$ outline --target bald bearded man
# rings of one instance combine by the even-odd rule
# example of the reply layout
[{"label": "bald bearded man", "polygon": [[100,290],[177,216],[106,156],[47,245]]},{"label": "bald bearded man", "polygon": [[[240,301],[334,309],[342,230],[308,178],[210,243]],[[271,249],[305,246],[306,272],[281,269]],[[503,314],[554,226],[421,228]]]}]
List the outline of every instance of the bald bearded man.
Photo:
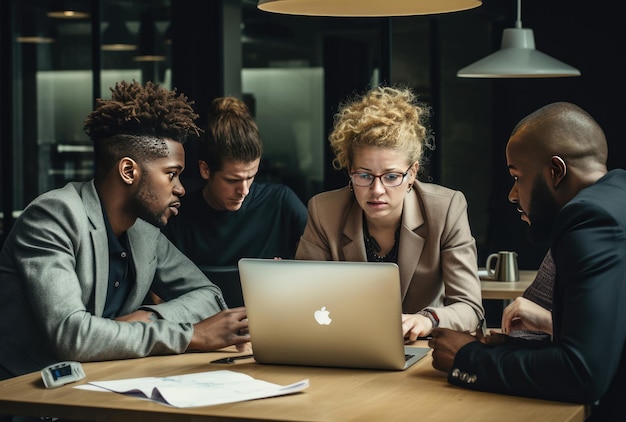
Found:
[{"label": "bald bearded man", "polygon": [[[448,382],[471,389],[560,401],[590,404],[591,410],[590,421],[624,420],[623,406],[620,402],[626,387],[625,347],[626,331],[626,171],[619,169],[608,171],[606,165],[608,150],[604,133],[592,116],[574,104],[559,102],[543,107],[524,118],[513,130],[506,148],[507,165],[514,182],[508,199],[517,206],[523,220],[529,224],[529,235],[536,241],[549,240],[556,271],[551,315],[553,337],[551,342],[524,340],[503,335],[483,337],[481,333],[474,335],[443,329],[434,329],[429,345],[433,348],[433,367],[448,372]],[[533,314],[524,316],[530,321]]]}]

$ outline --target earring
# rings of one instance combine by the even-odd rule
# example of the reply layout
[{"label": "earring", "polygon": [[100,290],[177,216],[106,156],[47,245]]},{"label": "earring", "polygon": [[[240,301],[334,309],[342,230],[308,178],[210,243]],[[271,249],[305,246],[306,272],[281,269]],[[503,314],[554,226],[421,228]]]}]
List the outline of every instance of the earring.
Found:
[{"label": "earring", "polygon": [[407,190],[407,193],[410,193],[412,190],[412,185],[410,185]]},{"label": "earring", "polygon": [[353,192],[353,184],[351,178],[349,181],[348,187],[349,186],[351,192]]}]

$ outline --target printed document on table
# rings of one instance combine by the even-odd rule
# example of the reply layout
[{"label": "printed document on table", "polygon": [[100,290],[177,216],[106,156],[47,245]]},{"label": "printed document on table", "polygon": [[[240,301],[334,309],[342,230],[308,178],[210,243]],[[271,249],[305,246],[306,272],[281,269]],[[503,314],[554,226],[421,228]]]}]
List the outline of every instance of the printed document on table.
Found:
[{"label": "printed document on table", "polygon": [[158,378],[150,377],[104,381],[93,381],[88,384],[115,392],[140,397],[179,408],[205,406],[286,395],[302,391],[309,387],[309,380],[305,379],[290,385],[283,386],[256,379],[245,374],[228,370],[214,371]]}]

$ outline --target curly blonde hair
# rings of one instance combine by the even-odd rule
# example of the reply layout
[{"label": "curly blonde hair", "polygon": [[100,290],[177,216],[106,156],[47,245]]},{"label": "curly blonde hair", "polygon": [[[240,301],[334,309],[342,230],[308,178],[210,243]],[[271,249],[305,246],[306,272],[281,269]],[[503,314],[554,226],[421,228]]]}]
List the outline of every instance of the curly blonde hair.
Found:
[{"label": "curly blonde hair", "polygon": [[370,90],[362,96],[341,105],[339,110],[334,117],[334,127],[329,137],[330,144],[335,156],[333,163],[334,169],[349,169],[354,157],[355,148],[364,147],[390,148],[405,153],[410,163],[416,163],[422,164],[424,147],[432,148],[431,139],[432,135],[426,125],[426,121],[431,111],[430,107],[423,103],[417,101],[416,95],[408,88],[378,86]]}]

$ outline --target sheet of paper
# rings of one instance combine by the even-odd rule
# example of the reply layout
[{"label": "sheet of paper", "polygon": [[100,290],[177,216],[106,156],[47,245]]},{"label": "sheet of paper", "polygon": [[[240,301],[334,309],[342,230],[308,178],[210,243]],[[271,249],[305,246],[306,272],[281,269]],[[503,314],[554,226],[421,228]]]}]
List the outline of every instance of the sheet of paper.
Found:
[{"label": "sheet of paper", "polygon": [[180,408],[189,407],[205,406],[249,400],[271,397],[290,394],[304,390],[309,387],[309,380],[305,379],[290,385],[283,386],[255,379],[245,374],[227,370],[205,372],[160,378],[150,377],[126,379],[107,381],[93,381],[88,384],[112,391],[135,396],[139,395],[154,401]]}]

